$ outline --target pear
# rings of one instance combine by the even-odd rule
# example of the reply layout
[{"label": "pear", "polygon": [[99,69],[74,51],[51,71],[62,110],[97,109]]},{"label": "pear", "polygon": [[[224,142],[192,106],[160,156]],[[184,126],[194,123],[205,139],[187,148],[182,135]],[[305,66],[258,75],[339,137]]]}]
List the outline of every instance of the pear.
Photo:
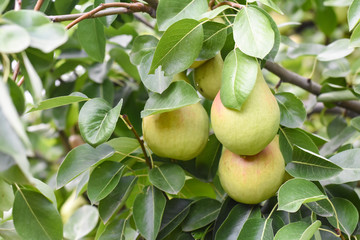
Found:
[{"label": "pear", "polygon": [[222,104],[219,92],[213,102],[211,110],[211,123],[215,134],[218,139],[226,148],[235,153],[241,155],[254,155],[258,153],[268,145],[277,133],[280,121],[280,111],[276,100],[267,85],[259,68],[255,85],[253,89],[239,110],[235,110],[227,108]]},{"label": "pear", "polygon": [[203,106],[198,101],[198,103],[190,105],[168,112],[148,116],[143,118],[143,124],[142,126],[144,139],[151,150],[158,156],[163,157],[180,160],[189,160],[200,154],[204,148],[208,140],[209,120],[207,113]]},{"label": "pear", "polygon": [[201,94],[201,95],[210,100],[213,100],[220,89],[221,85],[222,74],[223,64],[223,60],[219,52],[215,57],[209,60],[194,70],[194,75],[195,85],[197,89]]},{"label": "pear", "polygon": [[189,68],[193,68],[193,69],[197,68],[206,62],[206,60],[195,60]]},{"label": "pear", "polygon": [[191,84],[189,78],[187,77],[185,72],[182,72],[175,74],[172,80],[172,82],[178,81],[182,81],[182,80],[190,84]]},{"label": "pear", "polygon": [[220,159],[218,171],[221,185],[231,198],[239,202],[247,204],[257,204],[269,198],[275,194],[283,182],[285,173],[285,163],[279,147],[279,140],[277,135],[266,148],[256,155],[252,156],[241,156],[231,152],[227,149],[224,151]]}]

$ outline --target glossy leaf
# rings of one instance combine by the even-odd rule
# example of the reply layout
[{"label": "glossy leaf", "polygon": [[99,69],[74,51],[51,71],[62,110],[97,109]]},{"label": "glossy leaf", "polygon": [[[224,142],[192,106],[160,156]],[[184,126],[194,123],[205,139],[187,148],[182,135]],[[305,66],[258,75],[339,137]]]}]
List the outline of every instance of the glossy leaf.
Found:
[{"label": "glossy leaf", "polygon": [[59,168],[56,180],[57,184],[57,188],[60,188],[73,179],[77,176],[84,172],[91,167],[99,163],[103,160],[111,156],[115,152],[109,145],[103,144],[95,148],[94,148],[87,144],[83,144],[71,150],[66,156]]},{"label": "glossy leaf", "polygon": [[30,36],[27,31],[23,28],[17,25],[13,24],[9,25],[1,25],[0,28],[0,52],[7,54],[20,52],[26,49],[30,44],[31,40]]},{"label": "glossy leaf", "polygon": [[272,219],[255,218],[251,218],[246,221],[238,237],[238,240],[273,240],[274,234],[273,236],[272,223]]},{"label": "glossy leaf", "polygon": [[321,225],[321,222],[318,220],[310,225],[305,222],[300,221],[298,222],[294,222],[284,226],[276,233],[274,240],[302,240],[311,239],[314,234],[318,229]]},{"label": "glossy leaf", "polygon": [[88,183],[88,197],[92,203],[97,202],[104,198],[114,190],[118,183],[121,177],[125,167],[122,163],[109,161],[106,161],[94,169],[90,176]]},{"label": "glossy leaf", "polygon": [[81,45],[85,51],[90,57],[99,62],[103,62],[105,55],[105,46],[106,42],[103,24],[98,19],[94,18],[95,19],[86,19],[82,21],[78,24],[77,34]]},{"label": "glossy leaf", "polygon": [[268,19],[263,13],[255,8],[251,7],[247,7],[240,10],[236,16],[233,27],[234,33],[234,39],[236,44],[240,49],[244,53],[250,56],[263,59],[271,50],[274,44],[274,32]]},{"label": "glossy leaf", "polygon": [[230,7],[229,5],[223,5],[221,6],[220,6],[210,11],[208,11],[202,14],[198,19],[200,20],[204,20],[213,19],[215,18],[221,13],[227,9],[231,8]]},{"label": "glossy leaf", "polygon": [[107,144],[111,146],[114,150],[114,155],[109,158],[109,160],[118,162],[121,161],[127,157],[138,149],[140,149],[140,147],[139,143],[136,139],[132,138],[122,137],[118,137],[120,138],[114,138],[107,142]]},{"label": "glossy leaf", "polygon": [[349,90],[342,90],[338,91],[335,91],[323,93],[318,96],[317,100],[320,102],[333,102],[344,101],[353,100],[357,100],[357,97]]},{"label": "glossy leaf", "polygon": [[116,126],[117,121],[118,121],[123,101],[122,102],[122,98],[113,109],[104,99],[99,98],[95,98],[85,103],[81,109],[79,115],[79,126],[80,132],[82,136],[86,142],[93,146],[97,146],[102,143],[108,140],[113,132]]},{"label": "glossy leaf", "polygon": [[360,1],[358,0],[353,0],[348,10],[348,14],[347,16],[349,28],[349,32],[350,31],[356,26],[360,19]]},{"label": "glossy leaf", "polygon": [[185,183],[185,174],[181,167],[175,164],[165,164],[158,167],[156,167],[150,170],[149,175],[149,179],[152,184],[161,190],[166,192],[170,194],[176,194],[181,190]]},{"label": "glossy leaf", "polygon": [[[155,51],[157,45],[159,41],[157,38],[151,35],[141,35],[136,37],[133,43],[132,48],[130,54],[130,60],[133,64],[138,65],[139,65],[142,60],[143,57],[149,53]],[[149,72],[150,68],[148,68]]]},{"label": "glossy leaf", "polygon": [[221,205],[218,201],[214,199],[205,198],[198,201],[193,204],[190,210],[190,212],[184,221],[182,225],[182,230],[186,232],[193,231],[200,228],[205,226],[210,223],[216,219],[219,213]]},{"label": "glossy leaf", "polygon": [[[315,184],[309,181],[302,179],[291,179],[284,183],[280,188],[278,192],[278,199],[279,205],[278,209],[281,210],[291,212],[296,212],[300,208],[303,203],[307,203],[327,198],[327,196],[322,192],[320,190]],[[299,188],[302,191],[298,191]]]},{"label": "glossy leaf", "polygon": [[244,54],[237,48],[229,53],[224,61],[224,65],[222,75],[222,80],[220,92],[221,100],[225,107],[240,110],[242,105],[250,94],[255,84],[258,74],[263,74],[257,72],[261,70],[259,70],[257,60]]},{"label": "glossy leaf", "polygon": [[301,127],[307,115],[303,104],[302,101],[293,94],[289,92],[281,92],[283,93],[279,93],[275,94],[280,110],[280,124],[286,127],[292,128]]},{"label": "glossy leaf", "polygon": [[44,110],[58,107],[74,103],[90,100],[86,96],[86,95],[79,93],[73,93],[67,96],[63,96],[47,99],[42,101],[35,107],[34,107],[27,112],[31,112],[40,110]]},{"label": "glossy leaf", "polygon": [[358,25],[354,30],[352,34],[351,33],[350,42],[350,47],[360,47],[360,25]]},{"label": "glossy leaf", "polygon": [[217,218],[215,221],[213,231],[213,238],[215,239],[217,231],[221,226],[228,216],[230,212],[238,203],[239,202],[234,201],[231,197],[227,196],[222,202],[221,208]]},{"label": "glossy leaf", "polygon": [[304,204],[307,207],[316,214],[323,217],[328,217],[333,216],[334,212],[332,208],[332,207],[327,199],[323,199],[315,202],[311,202]]},{"label": "glossy leaf", "polygon": [[207,22],[203,24],[204,36],[203,46],[197,59],[200,60],[206,60],[215,57],[215,56],[223,47],[225,43],[227,34],[227,29],[226,25],[220,23],[214,22]]},{"label": "glossy leaf", "polygon": [[160,40],[156,48],[152,64],[149,73],[153,74],[158,67],[161,66],[161,70],[165,72],[165,75],[169,76],[183,71],[190,67],[199,54],[202,46],[203,40],[203,31],[202,24],[195,20],[189,19],[184,19],[177,22],[167,29]]},{"label": "glossy leaf", "polygon": [[328,180],[331,183],[339,184],[343,183],[356,181],[360,180],[360,162],[359,164],[360,149],[351,149],[336,154],[329,159],[332,162],[343,168],[343,171],[339,174]]},{"label": "glossy leaf", "polygon": [[126,220],[125,220],[118,217],[113,220],[114,221],[108,222],[110,223],[106,225],[104,231],[103,231],[98,239],[99,240],[107,240],[120,239],[124,239],[125,235]]},{"label": "glossy leaf", "polygon": [[342,171],[342,168],[325,158],[320,155],[314,153],[298,146],[294,146],[292,160],[291,162],[287,164],[286,169],[292,176],[305,179],[314,181],[327,179],[337,175]]},{"label": "glossy leaf", "polygon": [[317,58],[320,61],[330,61],[338,59],[345,57],[350,54],[354,51],[354,48],[350,47],[350,40],[348,39],[339,39],[326,46],[324,50],[320,52]]},{"label": "glossy leaf", "polygon": [[63,239],[63,227],[60,215],[55,207],[49,200],[39,193],[27,190],[22,189],[18,189],[15,197],[13,209],[13,215],[14,223],[17,233],[24,239],[32,239],[45,240],[52,239],[54,240],[59,239],[59,240]]},{"label": "glossy leaf", "polygon": [[147,101],[145,105],[144,109],[141,113],[141,118],[145,117],[149,115],[161,113],[170,111],[199,102],[200,100],[196,92],[193,87],[184,81],[176,81],[171,84],[168,89],[161,94],[153,93]]},{"label": "glossy leaf", "polygon": [[166,200],[164,196],[161,191],[156,188],[152,186],[149,186],[144,193],[138,194],[135,200],[134,204],[135,208],[133,210],[133,215],[136,226],[139,231],[143,237],[149,240],[155,240],[159,231],[161,221],[163,214],[165,208]]}]

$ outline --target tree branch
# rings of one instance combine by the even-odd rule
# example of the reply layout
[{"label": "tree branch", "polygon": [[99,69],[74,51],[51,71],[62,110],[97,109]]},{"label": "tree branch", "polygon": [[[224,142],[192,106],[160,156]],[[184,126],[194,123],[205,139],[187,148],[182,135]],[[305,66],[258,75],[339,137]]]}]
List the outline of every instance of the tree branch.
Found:
[{"label": "tree branch", "polygon": [[[320,95],[321,85],[295,73],[288,70],[275,63],[267,61],[265,65],[265,68],[279,77],[282,82],[285,82],[293,84],[317,96]],[[358,101],[344,101],[342,102],[335,102],[336,105],[346,109],[358,113],[356,114],[360,114],[360,102]]]},{"label": "tree branch", "polygon": [[39,11],[42,5],[44,0],[38,0],[34,8],[35,11]]},{"label": "tree branch", "polygon": [[240,9],[244,8],[244,6],[238,3],[227,1],[223,1],[225,2],[221,2],[211,8],[214,9],[224,5],[228,5],[234,8],[236,8]]},{"label": "tree branch", "polygon": [[146,3],[154,9],[156,10],[158,5],[158,0],[144,0]]}]

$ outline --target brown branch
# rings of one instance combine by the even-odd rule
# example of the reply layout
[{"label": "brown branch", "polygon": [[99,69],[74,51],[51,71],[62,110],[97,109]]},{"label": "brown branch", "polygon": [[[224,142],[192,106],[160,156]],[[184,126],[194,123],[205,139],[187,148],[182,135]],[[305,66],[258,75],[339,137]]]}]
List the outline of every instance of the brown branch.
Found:
[{"label": "brown branch", "polygon": [[135,129],[132,125],[127,115],[121,115],[122,119],[124,120],[126,124],[133,133],[139,143],[144,155],[145,160],[150,169],[152,169],[152,165],[150,160],[145,149],[144,142],[139,136]]},{"label": "brown branch", "polygon": [[69,29],[81,21],[85,19],[90,18],[95,14],[102,10],[107,9],[105,8],[119,7],[127,9],[131,11],[132,12],[145,12],[149,14],[150,16],[155,17],[155,10],[151,7],[147,5],[140,3],[131,3],[115,2],[113,3],[109,3],[101,4],[97,7],[90,11],[84,14],[77,18],[65,27],[67,28],[65,29]]},{"label": "brown branch", "polygon": [[215,0],[210,0],[208,5],[211,10],[215,4]]},{"label": "brown branch", "polygon": [[44,0],[38,0],[34,8],[35,11],[39,11],[42,5]]},{"label": "brown branch", "polygon": [[[285,82],[293,84],[317,96],[320,95],[321,85],[295,73],[288,70],[275,63],[267,61],[265,65],[265,68],[279,77],[282,82]],[[344,101],[342,102],[335,102],[336,105],[359,114],[360,114],[360,102],[358,101]]]},{"label": "brown branch", "polygon": [[[114,9],[108,9],[100,11],[89,17],[90,18],[96,18],[111,15],[122,14],[131,13],[133,12],[128,9],[124,8],[118,8]],[[49,19],[54,22],[58,22],[74,20],[86,14],[87,13],[78,13],[80,14],[76,14],[58,15],[48,16]]]},{"label": "brown branch", "polygon": [[224,5],[228,5],[234,8],[238,8],[240,9],[244,8],[244,6],[238,3],[227,1],[223,1],[225,2],[220,2],[220,3],[212,7],[211,9],[214,9]]}]

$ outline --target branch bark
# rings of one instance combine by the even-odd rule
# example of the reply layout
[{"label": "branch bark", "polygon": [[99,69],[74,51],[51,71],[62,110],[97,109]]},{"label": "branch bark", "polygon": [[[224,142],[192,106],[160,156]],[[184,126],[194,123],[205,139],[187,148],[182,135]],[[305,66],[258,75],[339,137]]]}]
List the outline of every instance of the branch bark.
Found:
[{"label": "branch bark", "polygon": [[[317,96],[320,95],[321,85],[295,73],[288,70],[275,63],[267,61],[265,65],[265,68],[279,77],[282,82],[285,82],[293,84],[300,87]],[[345,101],[341,102],[337,102],[333,103],[338,106],[359,114],[360,114],[360,102],[358,101]]]}]

